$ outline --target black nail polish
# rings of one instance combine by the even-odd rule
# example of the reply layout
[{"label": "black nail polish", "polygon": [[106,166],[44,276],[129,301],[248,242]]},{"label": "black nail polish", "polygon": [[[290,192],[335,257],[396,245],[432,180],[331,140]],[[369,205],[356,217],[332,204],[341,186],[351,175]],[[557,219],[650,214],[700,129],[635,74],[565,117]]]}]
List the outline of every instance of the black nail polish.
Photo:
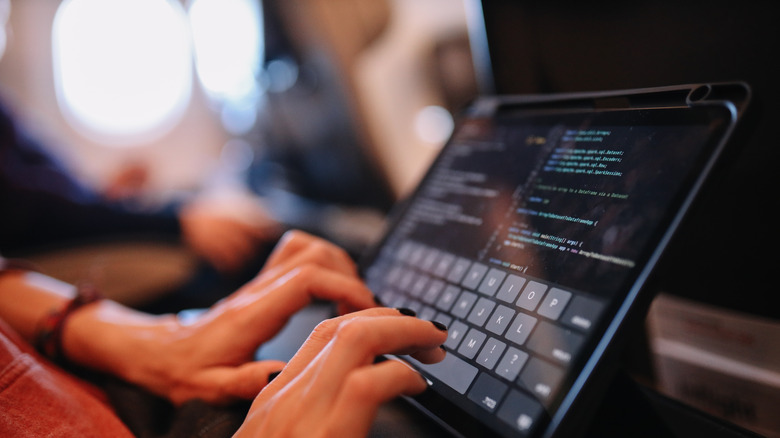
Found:
[{"label": "black nail polish", "polygon": [[402,314],[407,316],[411,316],[413,317],[417,315],[416,312],[410,309],[406,308],[397,308],[396,310]]},{"label": "black nail polish", "polygon": [[374,296],[374,301],[378,306],[382,306],[382,307],[386,306],[384,304],[378,296]]},{"label": "black nail polish", "polygon": [[448,330],[447,326],[440,322],[436,321],[431,321],[432,324],[438,329],[442,331],[446,331]]},{"label": "black nail polish", "polygon": [[277,372],[270,373],[268,377],[268,383],[270,383],[282,372],[280,371],[275,371]]}]

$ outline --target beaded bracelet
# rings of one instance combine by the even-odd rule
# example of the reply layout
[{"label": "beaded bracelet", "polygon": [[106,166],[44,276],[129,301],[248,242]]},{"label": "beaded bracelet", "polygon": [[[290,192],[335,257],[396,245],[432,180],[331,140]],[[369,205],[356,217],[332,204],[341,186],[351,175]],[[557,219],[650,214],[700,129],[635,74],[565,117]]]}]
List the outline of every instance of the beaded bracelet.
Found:
[{"label": "beaded bracelet", "polygon": [[64,354],[62,342],[63,328],[68,318],[78,309],[86,305],[103,299],[103,297],[95,287],[88,284],[78,286],[77,295],[61,308],[52,312],[42,319],[36,336],[35,345],[38,351],[56,363],[66,365],[67,360]]}]

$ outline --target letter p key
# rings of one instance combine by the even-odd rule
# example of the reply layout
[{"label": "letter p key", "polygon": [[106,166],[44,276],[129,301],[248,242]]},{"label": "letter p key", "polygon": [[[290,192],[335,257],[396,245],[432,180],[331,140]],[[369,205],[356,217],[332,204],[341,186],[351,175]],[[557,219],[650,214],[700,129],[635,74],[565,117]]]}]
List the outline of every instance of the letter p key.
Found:
[{"label": "letter p key", "polygon": [[538,314],[556,321],[560,316],[570,299],[572,295],[570,292],[556,288],[552,288],[548,293],[538,311]]}]

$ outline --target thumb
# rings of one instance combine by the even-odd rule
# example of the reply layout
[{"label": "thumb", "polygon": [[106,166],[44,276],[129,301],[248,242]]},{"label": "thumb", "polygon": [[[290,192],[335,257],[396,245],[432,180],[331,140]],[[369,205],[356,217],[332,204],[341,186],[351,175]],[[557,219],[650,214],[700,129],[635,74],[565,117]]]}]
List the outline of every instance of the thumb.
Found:
[{"label": "thumb", "polygon": [[274,375],[285,366],[285,362],[273,360],[250,362],[237,366],[224,366],[209,368],[198,373],[193,385],[189,387],[189,391],[182,391],[172,397],[175,402],[183,402],[192,398],[199,398],[209,403],[220,404],[230,403],[238,399],[250,400],[257,396],[262,389],[268,384],[270,376]]},{"label": "thumb", "polygon": [[229,395],[243,399],[253,399],[267,385],[271,376],[282,370],[286,364],[285,362],[273,360],[265,360],[267,361],[249,362],[237,367],[232,367],[227,369],[224,383],[224,388]]}]

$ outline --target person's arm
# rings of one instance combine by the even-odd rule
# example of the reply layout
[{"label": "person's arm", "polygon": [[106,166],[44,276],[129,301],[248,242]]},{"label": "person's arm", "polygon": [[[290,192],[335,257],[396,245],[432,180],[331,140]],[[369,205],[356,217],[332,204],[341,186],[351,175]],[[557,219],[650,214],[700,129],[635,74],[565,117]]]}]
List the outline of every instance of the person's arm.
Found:
[{"label": "person's arm", "polygon": [[[106,299],[83,306],[73,311],[63,325],[61,346],[66,359],[73,363],[117,376],[178,403],[197,398],[216,403],[228,402],[238,398],[251,399],[266,385],[269,375],[281,369],[285,364],[277,361],[254,362],[254,353],[260,345],[278,333],[292,315],[315,299],[332,300],[345,310],[358,310],[376,306],[372,294],[358,277],[354,263],[344,251],[320,239],[298,232],[290,232],[284,237],[268,263],[255,279],[199,316],[195,321],[184,323],[174,315],[150,315],[130,309]],[[72,290],[64,286],[65,294],[34,280],[38,275],[11,272],[0,276],[0,316],[29,340],[33,339],[41,320],[50,312],[66,305]]]},{"label": "person's arm", "polygon": [[87,186],[73,176],[65,164],[52,154],[19,123],[12,113],[0,103],[0,212],[0,248],[6,255],[57,243],[73,243],[81,239],[124,234],[151,234],[178,237],[180,230],[176,206],[153,213],[136,210],[128,203],[108,200],[97,191]]},{"label": "person's arm", "polygon": [[275,241],[281,233],[281,227],[265,210],[258,199],[238,195],[214,197],[200,196],[190,200],[174,201],[163,207],[152,209],[143,209],[130,199],[113,199],[82,183],[54,156],[47,151],[44,146],[21,127],[8,111],[0,104],[0,218],[0,251],[7,254],[26,255],[33,251],[47,249],[51,246],[81,244],[101,239],[132,238],[180,240],[197,254],[219,270],[227,272],[236,271],[255,256],[262,245]]},{"label": "person's arm", "polygon": [[68,301],[75,297],[76,290],[74,286],[35,272],[18,269],[9,269],[4,271],[0,270],[0,318],[9,324],[26,340],[31,344],[35,342],[35,338],[41,322],[50,313],[65,306]]}]

